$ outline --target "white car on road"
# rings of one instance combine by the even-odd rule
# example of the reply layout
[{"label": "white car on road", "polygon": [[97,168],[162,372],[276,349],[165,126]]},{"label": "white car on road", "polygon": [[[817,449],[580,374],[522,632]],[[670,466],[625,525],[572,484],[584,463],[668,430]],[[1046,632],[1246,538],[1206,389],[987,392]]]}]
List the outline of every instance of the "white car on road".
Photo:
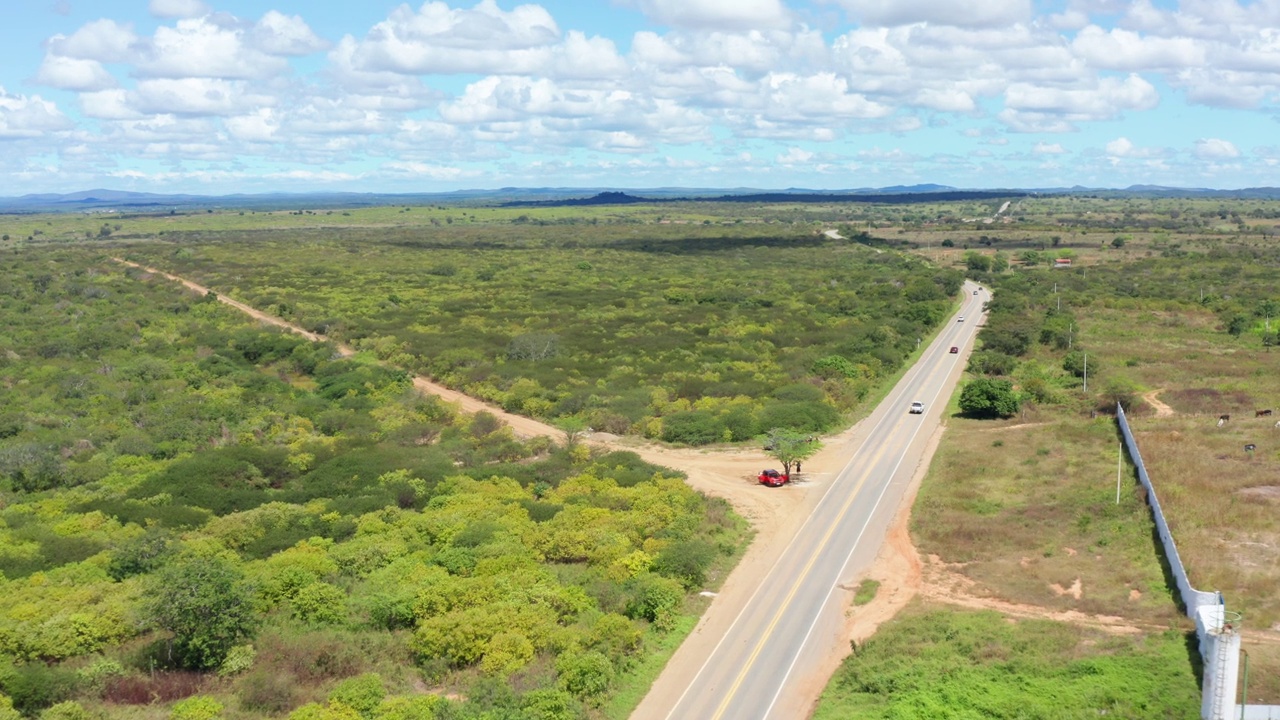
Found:
[{"label": "white car on road", "polygon": [[910,414],[922,414],[924,410],[924,403],[917,401],[911,404],[909,411]]}]

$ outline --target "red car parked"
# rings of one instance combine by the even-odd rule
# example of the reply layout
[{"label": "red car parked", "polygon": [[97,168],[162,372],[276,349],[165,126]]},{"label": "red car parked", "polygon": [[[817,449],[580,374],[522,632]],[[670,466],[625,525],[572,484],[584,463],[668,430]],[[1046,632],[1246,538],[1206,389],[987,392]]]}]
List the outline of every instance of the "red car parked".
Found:
[{"label": "red car parked", "polygon": [[789,481],[789,475],[780,473],[772,469],[762,470],[758,477],[759,482],[764,485],[771,487],[780,487]]}]

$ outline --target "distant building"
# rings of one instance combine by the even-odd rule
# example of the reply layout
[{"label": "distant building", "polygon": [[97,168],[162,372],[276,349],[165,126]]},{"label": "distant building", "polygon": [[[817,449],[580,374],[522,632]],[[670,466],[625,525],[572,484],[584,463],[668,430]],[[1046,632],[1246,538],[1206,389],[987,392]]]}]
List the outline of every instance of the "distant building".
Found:
[{"label": "distant building", "polygon": [[1054,262],[1054,268],[1070,268],[1072,265],[1072,258],[1056,258]]}]

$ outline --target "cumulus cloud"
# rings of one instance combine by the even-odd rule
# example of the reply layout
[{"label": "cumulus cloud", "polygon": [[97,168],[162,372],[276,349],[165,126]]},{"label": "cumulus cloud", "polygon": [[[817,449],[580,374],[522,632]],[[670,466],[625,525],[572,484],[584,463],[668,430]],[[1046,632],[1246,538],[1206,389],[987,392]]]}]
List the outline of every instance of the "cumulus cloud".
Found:
[{"label": "cumulus cloud", "polygon": [[190,18],[204,15],[209,12],[209,7],[200,0],[150,0],[149,11],[154,16],[164,18]]},{"label": "cumulus cloud", "polygon": [[318,37],[299,15],[287,16],[275,10],[270,10],[255,24],[249,34],[250,43],[257,49],[269,54],[284,56],[303,56],[329,49],[330,44]]},{"label": "cumulus cloud", "polygon": [[1051,155],[1064,154],[1066,151],[1059,143],[1052,143],[1038,142],[1033,148],[1033,153],[1040,155]]},{"label": "cumulus cloud", "polygon": [[1091,24],[1079,32],[1072,43],[1072,49],[1092,66],[1111,70],[1136,71],[1164,70],[1198,66],[1204,64],[1206,52],[1204,46],[1189,38],[1170,38],[1146,37],[1117,27],[1108,31]]},{"label": "cumulus cloud", "polygon": [[778,164],[785,165],[804,165],[809,163],[815,157],[815,153],[796,147],[792,147],[784,154],[779,155],[774,159]]},{"label": "cumulus cloud", "polygon": [[1005,93],[1005,108],[998,117],[1011,129],[1020,132],[1065,132],[1075,129],[1075,123],[1115,118],[1126,110],[1150,110],[1159,104],[1159,94],[1151,83],[1136,74],[1130,74],[1127,78],[1103,77],[1088,87],[1066,88],[1017,83],[1010,86]]},{"label": "cumulus cloud", "polygon": [[43,136],[49,133],[71,129],[74,125],[57,107],[53,102],[47,101],[37,95],[31,96],[8,94],[4,88],[0,86],[0,139],[34,138]]},{"label": "cumulus cloud", "polygon": [[50,54],[65,57],[103,62],[126,62],[134,56],[134,47],[138,40],[130,24],[121,24],[109,19],[99,19],[86,24],[69,36],[58,34],[53,36],[47,41],[46,46]]},{"label": "cumulus cloud", "polygon": [[1160,148],[1148,147],[1141,147],[1134,145],[1127,137],[1120,137],[1105,144],[1105,154],[1112,159],[1148,159],[1162,157],[1166,152]]},{"label": "cumulus cloud", "polygon": [[80,91],[97,91],[115,86],[116,81],[98,61],[47,54],[35,78],[36,82],[61,89]]},{"label": "cumulus cloud", "polygon": [[158,78],[139,81],[135,92],[130,95],[130,105],[146,114],[206,115],[233,115],[265,105],[274,104],[274,100],[267,96],[247,94],[244,82],[213,78],[188,77],[184,78]]},{"label": "cumulus cloud", "polygon": [[239,79],[279,75],[289,67],[284,59],[250,46],[246,41],[244,28],[232,19],[210,17],[180,20],[174,27],[161,26],[146,45],[145,50],[137,65],[139,73],[147,76],[179,79],[196,78]]},{"label": "cumulus cloud", "polygon": [[114,120],[136,119],[142,117],[142,113],[132,107],[127,90],[117,88],[102,91],[82,93],[79,97],[82,113],[91,118]]},{"label": "cumulus cloud", "polygon": [[742,30],[786,27],[791,24],[790,13],[780,0],[639,0],[639,7],[647,15],[658,23],[679,28],[706,30]]},{"label": "cumulus cloud", "polygon": [[977,0],[973,2],[960,3],[931,0],[839,0],[839,4],[843,6],[851,16],[866,25],[893,26],[921,23],[952,26],[966,28],[985,28],[1000,27],[1029,21],[1031,17],[1031,0]]},{"label": "cumulus cloud", "polygon": [[427,2],[416,12],[402,4],[386,20],[375,25],[361,42],[354,55],[356,68],[367,71],[385,70],[414,74],[437,73],[528,73],[543,67],[550,55],[549,46],[559,41],[561,31],[548,11],[538,5],[521,5],[508,12],[501,10],[493,0],[484,0],[471,10],[453,9],[443,2]]},{"label": "cumulus cloud", "polygon": [[1203,138],[1196,141],[1194,148],[1195,157],[1205,160],[1221,160],[1239,158],[1241,153],[1234,144],[1226,140],[1214,138]]}]

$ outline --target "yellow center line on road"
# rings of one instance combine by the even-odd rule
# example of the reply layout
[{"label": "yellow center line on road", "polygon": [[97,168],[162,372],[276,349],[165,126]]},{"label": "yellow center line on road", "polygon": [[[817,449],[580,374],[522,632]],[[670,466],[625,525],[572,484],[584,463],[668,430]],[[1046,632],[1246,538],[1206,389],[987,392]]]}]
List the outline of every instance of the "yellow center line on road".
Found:
[{"label": "yellow center line on road", "polygon": [[[814,565],[822,554],[834,533],[838,528],[870,475],[870,469],[874,467],[888,450],[888,445],[884,443],[873,457],[868,467],[868,471],[864,473],[813,553],[746,661],[742,669],[713,715],[711,720],[720,720],[756,660]],[[902,423],[900,418],[890,432],[891,436]]]}]

